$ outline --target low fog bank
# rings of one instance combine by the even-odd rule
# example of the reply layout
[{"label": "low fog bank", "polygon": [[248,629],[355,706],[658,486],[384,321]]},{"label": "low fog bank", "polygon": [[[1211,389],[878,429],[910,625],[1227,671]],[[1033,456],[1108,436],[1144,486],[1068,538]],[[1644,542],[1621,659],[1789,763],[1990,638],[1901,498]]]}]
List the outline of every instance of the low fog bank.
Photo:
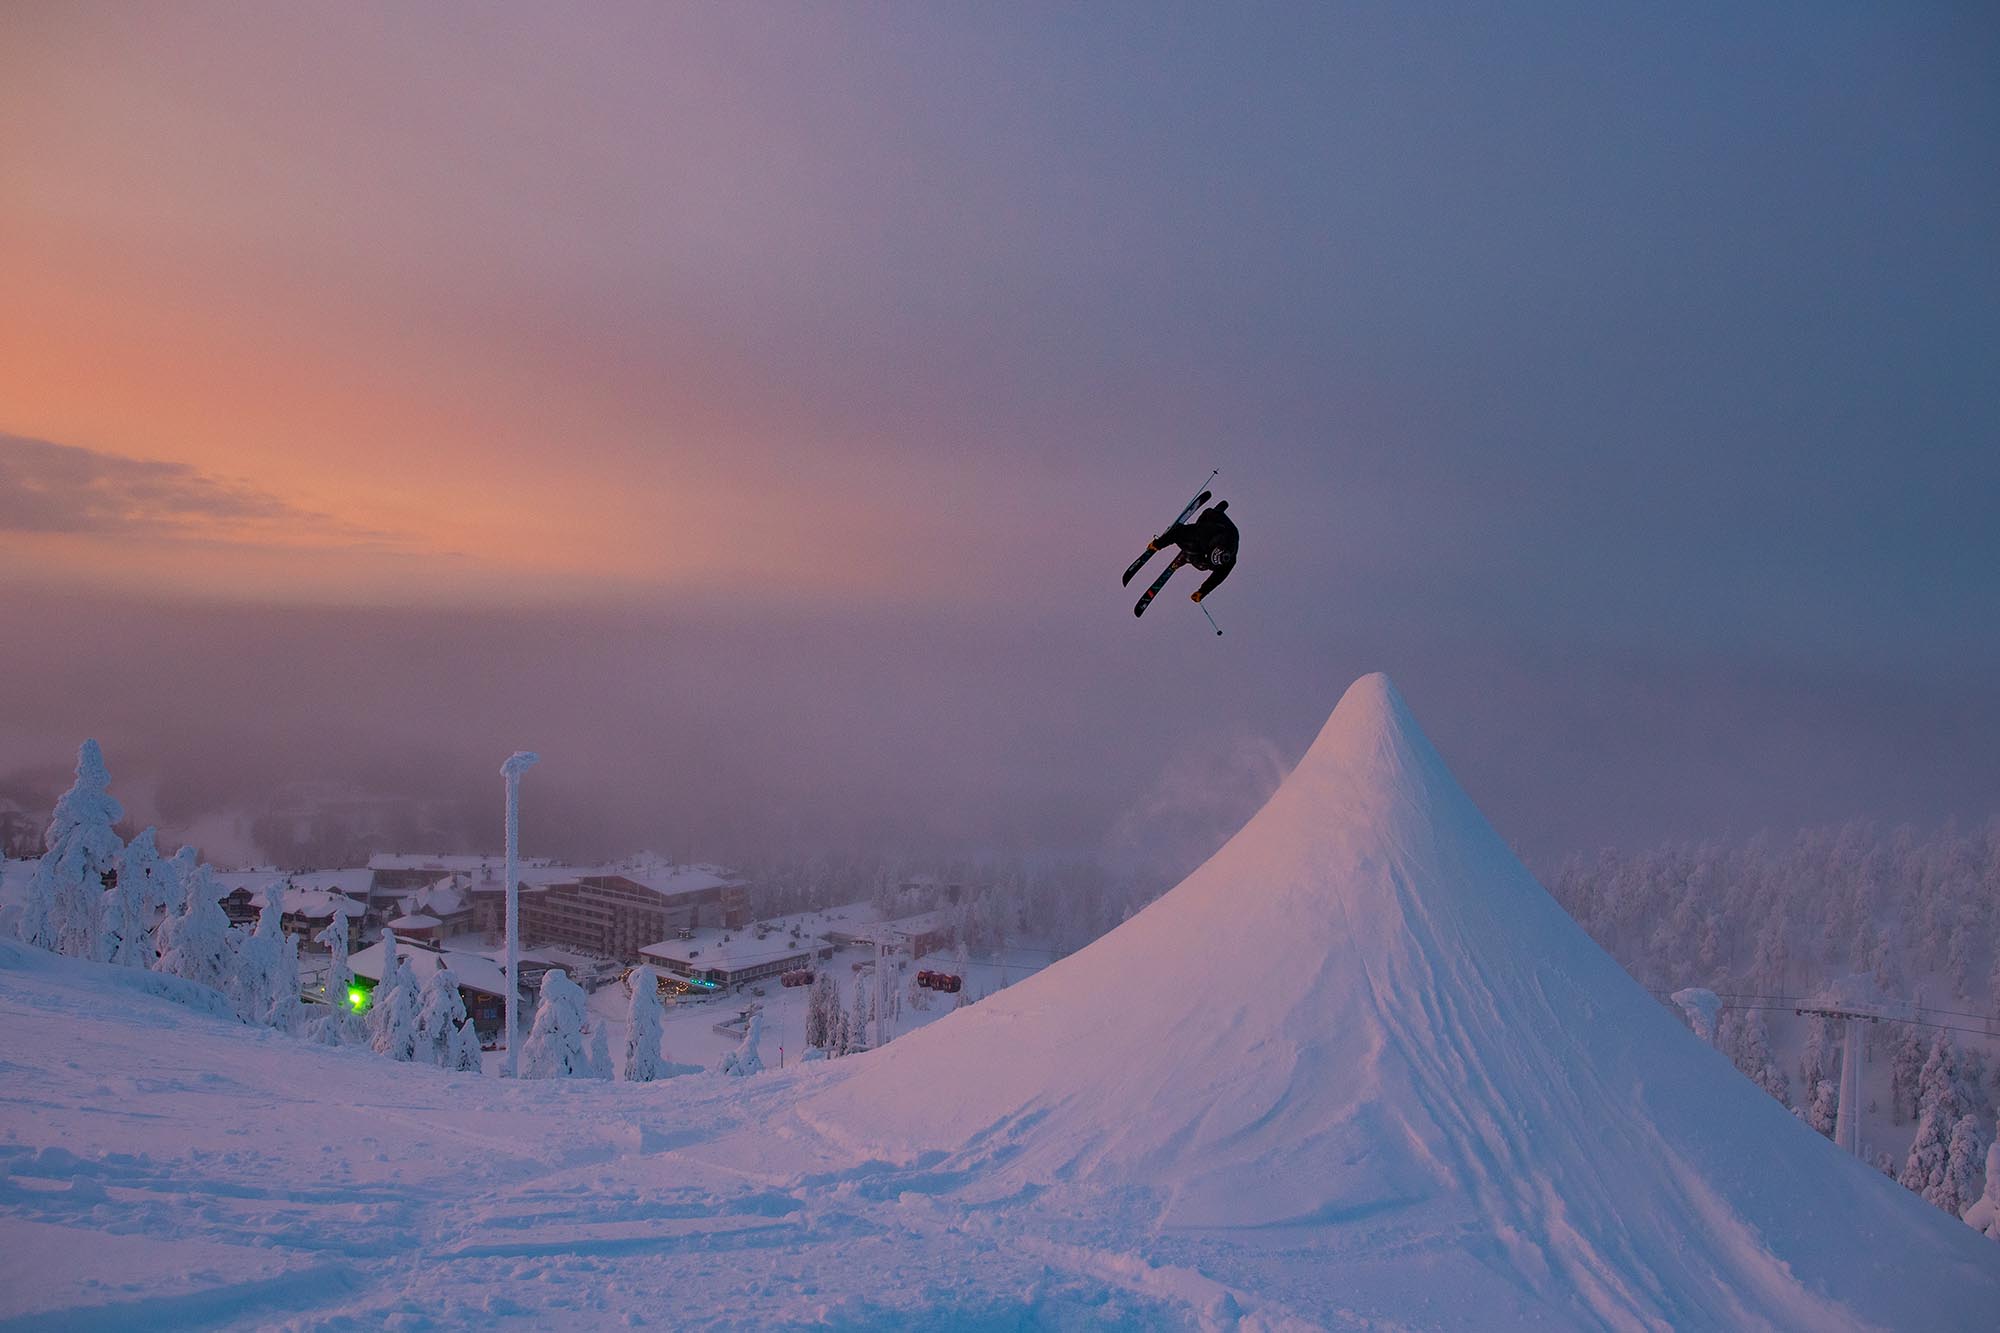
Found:
[{"label": "low fog bank", "polygon": [[385,848],[494,851],[500,843],[500,760],[519,747],[544,756],[524,786],[523,848],[586,861],[642,850],[752,864],[826,856],[889,862],[1091,863],[1126,882],[1165,885],[1206,856],[1254,812],[1309,743],[1344,684],[1368,669],[1390,669],[1503,834],[1541,867],[1573,850],[1868,819],[1978,819],[2000,808],[2000,704],[1979,678],[1913,680],[1573,645],[1556,652],[1467,620],[1443,635],[1393,606],[1300,618],[1247,585],[1221,641],[1163,615],[1135,627],[1126,609],[1075,604],[983,615],[936,609],[730,603],[721,597],[627,610],[426,611],[143,604],[98,597],[0,594],[0,793],[39,813],[66,784],[78,741],[99,738],[128,811],[222,860],[324,865]]}]

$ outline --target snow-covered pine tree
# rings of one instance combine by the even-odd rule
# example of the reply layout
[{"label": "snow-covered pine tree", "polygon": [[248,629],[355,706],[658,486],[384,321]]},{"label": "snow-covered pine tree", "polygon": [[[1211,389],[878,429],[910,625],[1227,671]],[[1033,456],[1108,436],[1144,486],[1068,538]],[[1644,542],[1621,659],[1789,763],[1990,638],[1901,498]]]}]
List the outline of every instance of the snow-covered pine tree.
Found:
[{"label": "snow-covered pine tree", "polygon": [[872,978],[856,973],[854,980],[853,996],[846,1027],[846,1048],[849,1053],[869,1050],[869,1037],[873,1015],[870,1000],[872,996]]},{"label": "snow-covered pine tree", "polygon": [[837,985],[832,974],[824,969],[816,973],[809,992],[806,1017],[805,1040],[808,1048],[818,1048],[830,1054],[837,1053],[840,1044],[841,1006]]},{"label": "snow-covered pine tree", "polygon": [[483,1073],[480,1039],[473,1023],[469,1019],[456,1028],[447,1056],[446,1067],[457,1072]]},{"label": "snow-covered pine tree", "polygon": [[149,825],[121,851],[113,885],[105,896],[103,953],[107,961],[123,966],[148,967],[155,961],[152,936],[159,889],[157,878],[162,862],[156,847],[156,830]]},{"label": "snow-covered pine tree", "polygon": [[1829,1139],[1834,1136],[1838,1115],[1838,1093],[1836,1083],[1830,1078],[1821,1078],[1810,1085],[1812,1090],[1810,1102],[1805,1114],[1806,1121],[1813,1129]]},{"label": "snow-covered pine tree", "polygon": [[1900,1124],[1916,1117],[1919,1109],[1919,1082],[1926,1060],[1926,1053],[1921,1034],[1914,1025],[1901,1024],[1891,1054],[1891,1079],[1892,1123]]},{"label": "snow-covered pine tree", "polygon": [[168,917],[177,916],[185,910],[188,896],[199,875],[197,852],[193,845],[183,845],[167,863],[161,877],[161,906]]},{"label": "snow-covered pine tree", "polygon": [[1761,1014],[1751,1010],[1742,1014],[1734,1027],[1735,1045],[1730,1054],[1738,1068],[1783,1105],[1790,1106],[1790,1091],[1788,1078],[1772,1057],[1768,1033]]},{"label": "snow-covered pine tree", "polygon": [[420,993],[413,1044],[415,1061],[447,1068],[452,1067],[458,1030],[467,1018],[457,982],[448,967],[440,966],[424,983]]},{"label": "snow-covered pine tree", "polygon": [[973,998],[969,983],[969,958],[965,939],[961,933],[955,944],[953,958],[953,971],[955,975],[967,979],[955,997],[954,1008],[961,1008],[970,1004]]},{"label": "snow-covered pine tree", "polygon": [[223,893],[211,867],[194,863],[187,857],[191,870],[186,883],[181,912],[162,923],[159,970],[231,994],[237,942],[219,902]]},{"label": "snow-covered pine tree", "polygon": [[351,1039],[353,1009],[350,994],[353,988],[353,975],[349,961],[347,920],[337,909],[332,919],[314,938],[330,951],[323,989],[328,1013],[322,1017],[320,1038],[337,1044]]},{"label": "snow-covered pine tree", "polygon": [[98,742],[87,739],[79,749],[74,785],[58,800],[44,838],[45,852],[32,876],[22,921],[22,937],[29,943],[71,956],[96,960],[102,958],[102,920],[107,882],[116,872],[124,846],[113,827],[123,816],[122,806],[108,792],[109,778]]},{"label": "snow-covered pine tree", "polygon": [[1987,1148],[1979,1120],[1974,1115],[1968,1114],[1960,1117],[1954,1126],[1948,1143],[1943,1178],[1936,1196],[1926,1195],[1931,1201],[1956,1216],[1962,1216],[1983,1193],[1983,1169]]},{"label": "snow-covered pine tree", "polygon": [[[664,1010],[659,994],[657,977],[652,966],[640,965],[631,974],[631,992],[626,1039],[621,1068],[621,1077],[628,1082],[653,1081],[661,1076],[665,1062],[662,1051],[664,1028]],[[810,1033],[812,1016],[809,1008],[807,1029]]]},{"label": "snow-covered pine tree", "polygon": [[301,1009],[301,983],[299,961],[299,943],[296,937],[280,930],[278,955],[270,989],[270,1002],[263,1019],[267,1025],[287,1033],[296,1029]]},{"label": "snow-covered pine tree", "polygon": [[282,998],[283,970],[285,953],[282,926],[282,890],[275,884],[265,890],[266,901],[253,930],[240,942],[234,978],[234,999],[239,1013],[246,1021],[263,1024],[270,1021]]},{"label": "snow-covered pine tree", "polygon": [[588,1051],[589,1077],[608,1080],[614,1077],[614,1069],[609,1045],[608,1026],[601,1018],[590,1020],[588,1028]]},{"label": "snow-covered pine tree", "polygon": [[1918,1129],[1898,1180],[1907,1188],[1920,1193],[1933,1202],[1941,1202],[1951,1193],[1947,1178],[1951,1134],[1965,1111],[1958,1092],[1955,1048],[1948,1030],[1940,1032],[1917,1080]]},{"label": "snow-covered pine tree", "polygon": [[384,930],[381,939],[382,953],[381,974],[368,994],[366,1011],[363,1016],[363,1026],[370,1045],[375,1046],[380,1040],[382,1027],[387,1020],[385,1003],[398,982],[401,965],[396,936],[392,930]]},{"label": "snow-covered pine tree", "polygon": [[761,1008],[753,1008],[748,1016],[744,1038],[736,1050],[724,1056],[715,1072],[725,1075],[745,1076],[762,1072],[764,1068],[759,1047],[763,1017]]},{"label": "snow-covered pine tree", "polygon": [[371,1049],[392,1059],[408,1063],[416,1058],[417,1017],[421,1007],[420,988],[410,968],[401,961],[394,932],[385,930],[382,938],[383,948],[382,975],[370,992],[364,1025]]},{"label": "snow-covered pine tree", "polygon": [[589,1055],[583,1043],[586,1018],[586,994],[559,969],[551,969],[544,974],[533,1026],[522,1050],[521,1075],[525,1078],[555,1078],[589,1076]]},{"label": "snow-covered pine tree", "polygon": [[1821,1080],[1837,1079],[1839,1066],[1839,1040],[1834,1030],[1834,1020],[1823,1015],[1814,1015],[1808,1021],[1807,1040],[1800,1064],[1801,1083],[1810,1096],[1814,1095]]},{"label": "snow-covered pine tree", "polygon": [[1987,1147],[1984,1165],[1983,1190],[1979,1198],[1960,1215],[1966,1223],[1990,1238],[2000,1241],[2000,1137]]}]

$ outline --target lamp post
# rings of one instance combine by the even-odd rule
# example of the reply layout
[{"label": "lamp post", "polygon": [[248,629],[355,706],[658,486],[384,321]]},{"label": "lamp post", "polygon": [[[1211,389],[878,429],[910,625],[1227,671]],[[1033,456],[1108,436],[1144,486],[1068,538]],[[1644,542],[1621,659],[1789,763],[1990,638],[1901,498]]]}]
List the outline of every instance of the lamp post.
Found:
[{"label": "lamp post", "polygon": [[518,1077],[518,1034],[517,1009],[519,992],[518,973],[518,795],[521,775],[540,760],[536,753],[521,751],[512,755],[502,766],[506,796],[505,829],[505,972],[507,988],[505,999],[506,1038],[505,1077]]}]

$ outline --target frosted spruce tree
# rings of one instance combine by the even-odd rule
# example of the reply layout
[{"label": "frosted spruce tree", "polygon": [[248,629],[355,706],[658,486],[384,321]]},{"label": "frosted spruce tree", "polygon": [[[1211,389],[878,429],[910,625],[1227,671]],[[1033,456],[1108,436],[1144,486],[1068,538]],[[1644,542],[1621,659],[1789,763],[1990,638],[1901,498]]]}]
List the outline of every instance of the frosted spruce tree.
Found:
[{"label": "frosted spruce tree", "polygon": [[1942,1185],[1932,1202],[1957,1216],[1962,1216],[1983,1194],[1983,1170],[1987,1147],[1978,1118],[1970,1113],[1960,1117],[1953,1129],[1948,1143]]},{"label": "frosted spruce tree", "polygon": [[820,969],[811,985],[808,997],[805,1032],[806,1045],[834,1055],[839,1050],[842,1021],[841,1004],[837,984],[830,972]]},{"label": "frosted spruce tree", "polygon": [[234,999],[240,1014],[246,1021],[288,1029],[297,997],[297,959],[282,928],[283,888],[275,883],[265,890],[266,904],[260,911],[256,926],[240,944],[234,978]]},{"label": "frosted spruce tree", "polygon": [[585,1048],[586,994],[558,968],[545,972],[532,1029],[522,1048],[521,1076],[525,1078],[555,1078],[588,1077],[591,1073],[590,1052]]},{"label": "frosted spruce tree", "polygon": [[1810,1100],[1805,1112],[1805,1120],[1817,1132],[1830,1139],[1834,1137],[1838,1118],[1838,1093],[1836,1085],[1831,1079],[1821,1078],[1812,1087]]},{"label": "frosted spruce tree", "polygon": [[405,967],[399,971],[393,983],[378,984],[373,994],[370,1016],[374,1021],[371,1034],[371,1046],[378,1054],[400,1062],[409,1062],[418,1058],[418,1016],[420,1000],[413,974]]},{"label": "frosted spruce tree", "polygon": [[421,1002],[416,978],[407,965],[402,963],[393,931],[384,931],[382,976],[370,993],[366,1024],[370,1047],[378,1053],[398,1061],[407,1062],[416,1058],[416,1022]]},{"label": "frosted spruce tree", "polygon": [[1771,1054],[1768,1031],[1760,1013],[1752,1011],[1743,1014],[1735,1029],[1735,1049],[1730,1053],[1738,1068],[1784,1106],[1791,1106],[1789,1080]]},{"label": "frosted spruce tree", "polygon": [[630,1082],[652,1081],[663,1076],[665,1060],[662,1051],[664,1031],[664,1010],[659,994],[657,977],[652,967],[643,965],[634,970],[631,977],[631,995],[625,1046],[621,1067],[621,1079]]},{"label": "frosted spruce tree", "polygon": [[1917,1086],[1918,1129],[1898,1181],[1941,1207],[1956,1196],[1956,1188],[1947,1174],[1952,1133],[1966,1110],[1958,1088],[1956,1051],[1948,1031],[1941,1031],[1920,1073]]},{"label": "frosted spruce tree", "polygon": [[744,1037],[736,1050],[725,1055],[715,1071],[720,1074],[731,1076],[745,1076],[762,1072],[764,1067],[760,1052],[761,1032],[763,1017],[761,1008],[753,1008],[749,1015]]},{"label": "frosted spruce tree", "polygon": [[846,1025],[846,1053],[857,1053],[870,1049],[870,1037],[873,1014],[871,1002],[872,996],[872,978],[856,973],[854,983],[852,1005]]},{"label": "frosted spruce tree", "polygon": [[330,952],[323,987],[327,1010],[315,1024],[314,1035],[317,1040],[334,1045],[345,1044],[354,1038],[353,1008],[350,994],[353,988],[353,975],[349,961],[349,931],[347,919],[337,907],[331,921],[313,938]]},{"label": "frosted spruce tree", "polygon": [[1983,1190],[1979,1198],[1961,1214],[1963,1221],[1991,1239],[2000,1240],[2000,1137],[1987,1147],[1984,1165]]},{"label": "frosted spruce tree", "polygon": [[458,1031],[467,1018],[457,982],[448,967],[441,967],[423,985],[417,1014],[413,1045],[417,1062],[434,1064],[445,1068],[453,1067]]},{"label": "frosted spruce tree", "polygon": [[456,1072],[483,1073],[482,1050],[480,1040],[473,1023],[469,1019],[459,1025],[455,1033],[448,1053],[446,1067]]},{"label": "frosted spruce tree", "polygon": [[148,826],[121,851],[113,888],[106,894],[104,919],[105,935],[103,949],[106,960],[120,966],[149,967],[156,961],[154,942],[155,918],[161,902],[161,878],[166,864],[157,851],[155,828]]},{"label": "frosted spruce tree", "polygon": [[87,739],[79,749],[74,785],[58,800],[44,838],[45,851],[31,880],[20,926],[24,941],[71,956],[99,960],[102,956],[102,917],[107,883],[116,872],[124,846],[113,827],[123,816],[122,806],[108,793],[109,777],[98,742]]},{"label": "frosted spruce tree", "polygon": [[186,886],[182,912],[162,923],[159,970],[221,991],[231,994],[236,952],[235,936],[220,905],[221,889],[209,865],[196,865]]}]

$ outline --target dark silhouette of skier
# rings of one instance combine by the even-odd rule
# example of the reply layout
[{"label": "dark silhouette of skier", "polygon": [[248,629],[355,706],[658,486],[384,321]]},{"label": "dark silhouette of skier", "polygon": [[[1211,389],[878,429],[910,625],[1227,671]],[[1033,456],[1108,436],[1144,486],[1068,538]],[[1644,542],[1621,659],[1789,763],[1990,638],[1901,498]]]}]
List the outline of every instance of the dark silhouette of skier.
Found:
[{"label": "dark silhouette of skier", "polygon": [[1220,501],[1201,512],[1193,523],[1177,523],[1151,542],[1148,549],[1154,552],[1170,545],[1179,547],[1187,563],[1208,572],[1209,576],[1190,598],[1198,604],[1230,575],[1236,564],[1239,536],[1236,525],[1226,514],[1228,501]]}]

